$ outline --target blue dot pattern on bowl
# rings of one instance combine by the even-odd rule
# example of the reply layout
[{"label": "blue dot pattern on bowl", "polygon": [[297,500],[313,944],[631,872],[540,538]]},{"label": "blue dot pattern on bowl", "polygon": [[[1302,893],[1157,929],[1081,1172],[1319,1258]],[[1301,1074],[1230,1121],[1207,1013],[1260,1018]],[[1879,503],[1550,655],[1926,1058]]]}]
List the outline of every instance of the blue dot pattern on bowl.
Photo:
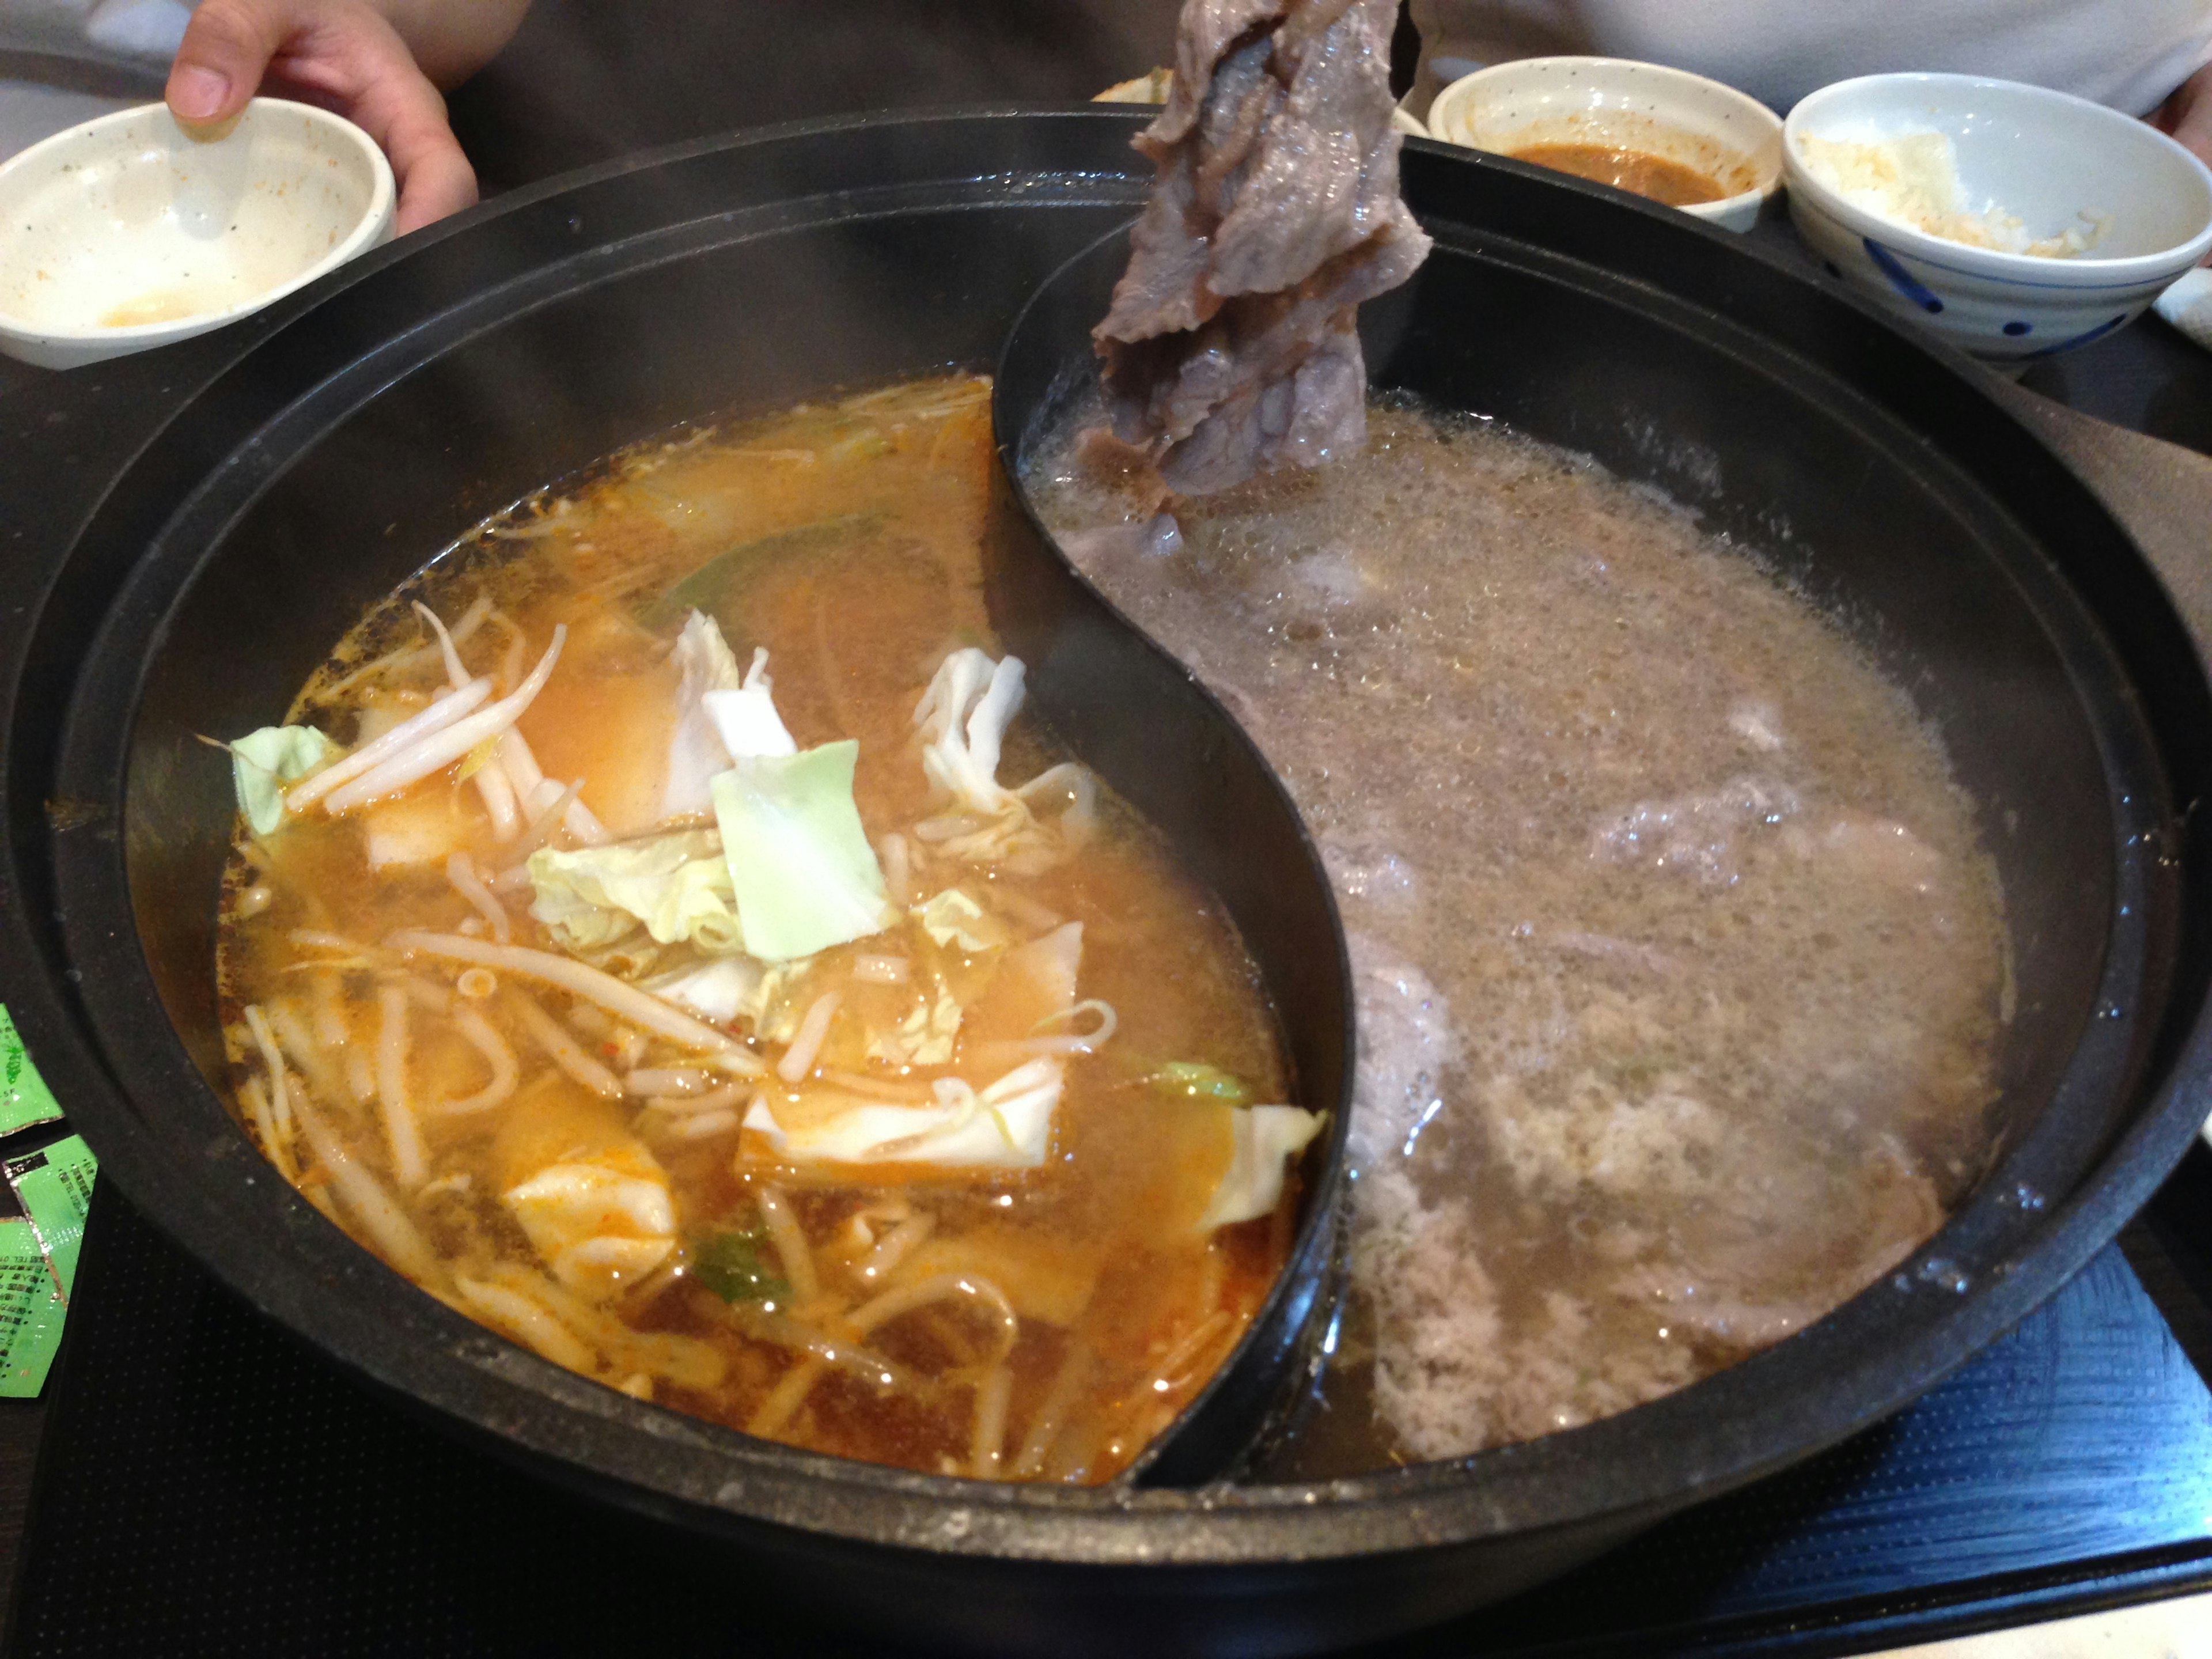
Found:
[{"label": "blue dot pattern on bowl", "polygon": [[2032,325],[2027,321],[2015,319],[2003,323],[2002,331],[2008,336],[2016,337],[2026,336],[2032,331]]},{"label": "blue dot pattern on bowl", "polygon": [[2024,355],[2021,361],[2052,356],[2094,341],[2124,325],[2129,319],[2129,314],[2124,313],[2114,316],[2081,334]]},{"label": "blue dot pattern on bowl", "polygon": [[1889,250],[1869,237],[1862,237],[1863,244],[1870,259],[1902,295],[1930,313],[1941,313],[1945,302],[1906,270]]}]

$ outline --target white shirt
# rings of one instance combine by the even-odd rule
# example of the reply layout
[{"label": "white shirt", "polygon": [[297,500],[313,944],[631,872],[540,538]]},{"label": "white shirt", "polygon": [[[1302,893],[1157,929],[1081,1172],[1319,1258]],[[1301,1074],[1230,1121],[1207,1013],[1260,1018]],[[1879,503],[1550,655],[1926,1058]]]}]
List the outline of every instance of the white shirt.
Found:
[{"label": "white shirt", "polygon": [[1672,64],[1739,88],[1781,112],[1819,86],[1859,75],[1899,70],[1937,70],[1981,74],[2069,91],[2134,115],[2147,114],[2212,56],[2212,0],[1412,0],[1412,14],[1422,40],[1421,75],[1408,104],[1419,114],[1441,86],[1488,63],[1534,56],[1588,53]]}]

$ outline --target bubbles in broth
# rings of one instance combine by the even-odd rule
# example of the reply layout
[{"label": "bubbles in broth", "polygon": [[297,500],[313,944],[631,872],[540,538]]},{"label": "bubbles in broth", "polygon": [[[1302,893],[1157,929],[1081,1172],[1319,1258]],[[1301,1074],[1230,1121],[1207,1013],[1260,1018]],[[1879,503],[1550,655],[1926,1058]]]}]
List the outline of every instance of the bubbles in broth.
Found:
[{"label": "bubbles in broth", "polygon": [[1837,626],[1674,506],[1576,455],[1478,422],[1386,398],[1373,405],[1366,453],[1310,474],[1281,474],[1153,516],[1154,497],[1048,445],[1027,480],[1067,548],[1106,593],[1224,697],[1284,775],[1322,848],[1352,942],[1360,1064],[1352,1127],[1352,1292],[1335,1364],[1283,1473],[1317,1477],[1468,1452],[1607,1416],[1706,1376],[1816,1319],[1885,1273],[1937,1228],[1984,1147],[2008,969],[1997,875],[1934,734]]},{"label": "bubbles in broth", "polygon": [[271,1162],[336,1223],[430,1293],[550,1359],[634,1395],[815,1450],[979,1478],[1101,1481],[1127,1466],[1233,1348],[1288,1254],[1299,1152],[1320,1120],[1287,1105],[1289,1079],[1254,969],[1223,910],[1097,781],[1018,721],[1021,665],[992,656],[978,557],[993,457],[984,381],[957,376],[692,434],[615,457],[592,482],[492,521],[363,618],[301,692],[285,722],[234,746],[245,814],[226,885],[218,962],[240,1115]]}]

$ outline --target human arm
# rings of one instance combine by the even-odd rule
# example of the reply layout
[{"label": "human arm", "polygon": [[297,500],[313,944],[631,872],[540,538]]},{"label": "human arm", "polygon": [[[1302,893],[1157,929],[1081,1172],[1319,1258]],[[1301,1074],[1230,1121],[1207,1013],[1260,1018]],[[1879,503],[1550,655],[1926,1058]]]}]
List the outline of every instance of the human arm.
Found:
[{"label": "human arm", "polygon": [[391,159],[399,192],[396,225],[402,234],[471,204],[477,198],[474,173],[448,125],[440,88],[455,86],[494,56],[519,26],[529,0],[205,0],[194,15],[172,67],[166,96],[179,121],[191,126],[218,124],[234,117],[258,90],[295,97],[336,111],[362,127]]},{"label": "human arm", "polygon": [[2212,164],[2212,64],[2207,64],[2182,82],[2148,118],[2160,130],[2172,137],[2201,159]]}]

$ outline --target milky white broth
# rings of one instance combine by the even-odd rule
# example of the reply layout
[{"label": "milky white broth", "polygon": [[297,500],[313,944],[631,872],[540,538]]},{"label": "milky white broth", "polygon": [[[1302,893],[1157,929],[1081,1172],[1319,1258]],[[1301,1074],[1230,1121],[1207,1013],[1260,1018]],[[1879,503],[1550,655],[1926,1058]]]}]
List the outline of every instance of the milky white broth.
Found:
[{"label": "milky white broth", "polygon": [[1048,446],[1028,481],[1075,556],[1107,594],[1225,698],[1283,774],[1322,846],[1352,939],[1359,1035],[1351,1308],[1321,1413],[1291,1462],[1311,1475],[1460,1454],[1606,1416],[1705,1376],[1805,1325],[1881,1275],[1937,1228],[1984,1146],[2008,981],[1997,875],[1935,735],[1838,627],[1679,508],[1580,457],[1480,422],[1380,400],[1365,453],[1176,505],[1181,539],[1148,521],[1151,500]]}]

